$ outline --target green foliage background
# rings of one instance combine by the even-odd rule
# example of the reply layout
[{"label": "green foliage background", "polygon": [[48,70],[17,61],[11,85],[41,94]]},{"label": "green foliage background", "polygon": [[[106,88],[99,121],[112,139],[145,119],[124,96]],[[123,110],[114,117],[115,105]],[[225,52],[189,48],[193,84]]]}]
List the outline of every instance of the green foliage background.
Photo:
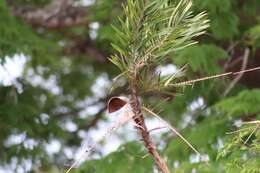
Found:
[{"label": "green foliage background", "polygon": [[[110,86],[103,88],[105,94],[98,98],[91,88],[98,78],[105,75],[111,81],[118,73],[118,69],[106,59],[115,52],[110,44],[117,41],[112,26],[119,26],[117,16],[123,16],[121,4],[126,1],[114,0],[98,0],[92,5],[86,7],[88,14],[85,25],[81,25],[68,28],[50,29],[42,27],[32,26],[24,20],[13,15],[10,6],[14,4],[19,7],[30,6],[37,8],[43,8],[52,1],[32,0],[20,0],[16,2],[9,0],[2,0],[0,4],[0,62],[3,66],[7,59],[23,53],[27,58],[26,66],[21,77],[17,78],[15,82],[6,85],[0,80],[0,166],[5,169],[15,157],[17,161],[17,168],[14,172],[18,171],[19,165],[23,165],[25,159],[31,160],[33,164],[31,172],[43,172],[56,173],[63,172],[70,161],[65,154],[65,150],[69,148],[74,151],[80,147],[82,139],[78,134],[89,130],[87,127],[94,117],[91,113],[82,111],[92,104],[97,105],[103,110],[110,95]],[[209,162],[191,162],[196,156],[181,140],[167,133],[163,134],[157,142],[166,141],[160,151],[165,158],[172,172],[181,173],[197,172],[202,173],[226,172],[231,173],[260,173],[260,132],[257,125],[251,124],[240,126],[234,125],[240,122],[260,119],[260,75],[259,71],[246,74],[227,96],[223,97],[223,93],[233,78],[222,78],[196,83],[192,86],[176,89],[177,95],[165,101],[163,96],[146,95],[142,98],[144,102],[161,111],[160,115],[174,126],[202,153],[209,156]],[[229,71],[239,71],[245,49],[250,48],[250,54],[248,67],[260,66],[260,0],[193,0],[193,10],[196,14],[202,11],[206,11],[210,20],[210,27],[206,34],[195,39],[200,43],[171,54],[164,65],[173,64],[180,68],[187,63],[187,69],[183,78],[187,80]],[[156,172],[151,157],[143,157],[146,153],[141,141],[137,138],[135,141],[124,143],[119,149],[100,159],[94,159],[86,162],[72,172],[97,173],[147,173]],[[72,52],[68,54],[65,50],[75,44],[75,39],[81,38],[86,45],[90,45],[103,54],[104,62],[97,61],[97,55],[87,51]],[[42,84],[36,84],[29,76],[38,76],[44,80],[55,79],[55,83],[59,88],[58,94]],[[46,151],[46,144],[57,139],[61,145],[60,152],[49,156]],[[8,145],[6,141],[13,135],[24,134],[25,138],[19,143]],[[90,34],[93,30],[90,24],[98,21],[97,38],[91,39]],[[70,131],[63,126],[68,120],[77,125],[76,131]],[[126,93],[125,86],[118,86],[112,93],[119,94]],[[195,102],[202,98],[203,104],[195,109],[191,109],[191,104]],[[34,147],[28,148],[25,142],[30,139],[38,142]],[[106,121],[105,112],[101,111],[101,120]],[[246,128],[234,134],[226,134],[228,132]],[[86,98],[93,98],[90,103],[86,103]],[[187,117],[191,119],[183,126],[184,122]],[[48,119],[47,124],[43,118],[47,115]],[[157,107],[157,102],[164,102]],[[239,62],[233,65],[234,60]],[[130,132],[125,132],[126,137]]]}]

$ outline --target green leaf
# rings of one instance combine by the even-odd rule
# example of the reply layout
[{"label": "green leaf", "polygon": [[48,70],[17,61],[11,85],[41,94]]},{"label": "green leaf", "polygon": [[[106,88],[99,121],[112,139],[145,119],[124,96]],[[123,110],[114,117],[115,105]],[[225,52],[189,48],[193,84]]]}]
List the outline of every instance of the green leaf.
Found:
[{"label": "green leaf", "polygon": [[210,29],[212,33],[216,39],[231,39],[238,34],[239,30],[238,31],[239,20],[237,16],[234,13],[230,12],[225,12],[212,16],[214,15],[210,15],[211,22],[211,26]]},{"label": "green leaf", "polygon": [[123,61],[120,60],[118,56],[114,55],[112,56],[110,56],[112,57],[108,59],[122,71],[125,69],[123,62]]},{"label": "green leaf", "polygon": [[224,59],[228,57],[227,53],[223,49],[212,44],[202,44],[200,45],[195,45],[185,49],[177,53],[177,54],[174,58],[173,56],[173,61],[178,65],[180,66],[186,64],[191,68],[193,72],[197,72],[198,71],[203,72],[206,74],[215,74],[221,72],[221,67],[216,65],[217,64],[219,60]]},{"label": "green leaf", "polygon": [[231,7],[231,1],[229,0],[220,0],[222,1],[216,0],[194,0],[194,5],[195,9],[199,10],[202,11],[200,10],[205,10],[209,12],[210,13],[215,13],[215,14],[219,13],[226,12],[230,11]]},{"label": "green leaf", "polygon": [[255,48],[259,48],[260,46],[260,25],[256,25],[252,27],[246,32],[245,36],[249,38],[248,43],[249,45],[254,47]]},{"label": "green leaf", "polygon": [[233,96],[225,99],[219,102],[215,105],[215,108],[219,111],[221,111],[225,113],[230,116],[241,116],[245,115],[256,114],[260,112],[260,91],[259,89],[255,89],[253,90],[247,90],[240,92],[237,96]]}]

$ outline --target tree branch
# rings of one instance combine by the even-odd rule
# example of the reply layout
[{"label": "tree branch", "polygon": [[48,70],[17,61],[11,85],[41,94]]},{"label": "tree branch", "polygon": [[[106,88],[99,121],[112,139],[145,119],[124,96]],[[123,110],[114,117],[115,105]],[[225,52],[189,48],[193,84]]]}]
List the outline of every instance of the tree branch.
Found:
[{"label": "tree branch", "polygon": [[89,129],[97,125],[98,121],[101,119],[103,114],[106,109],[106,107],[102,107],[99,111],[98,114],[97,112],[93,119],[89,122],[88,123],[85,127],[84,130],[88,131]]},{"label": "tree branch", "polygon": [[[226,89],[224,92],[223,97],[227,96],[228,94],[238,82],[243,76],[244,73],[239,73],[230,84]],[[243,61],[241,71],[243,71],[247,68],[248,60],[250,52],[249,48],[246,48],[244,52]]]},{"label": "tree branch", "polygon": [[72,38],[73,42],[72,43],[73,45],[65,47],[63,51],[64,54],[71,55],[76,56],[74,55],[82,54],[86,54],[96,61],[100,63],[104,63],[108,62],[108,55],[107,55],[95,46],[92,42],[87,40],[83,40],[79,38]]},{"label": "tree branch", "polygon": [[13,3],[9,4],[13,15],[17,17],[21,18],[27,22],[28,23],[34,26],[47,28],[50,29],[57,29],[67,27],[71,27],[86,24],[87,8],[85,7],[78,7],[73,5],[73,0],[53,0],[50,4],[45,7],[41,8],[36,8],[29,6],[21,6],[16,5]]}]

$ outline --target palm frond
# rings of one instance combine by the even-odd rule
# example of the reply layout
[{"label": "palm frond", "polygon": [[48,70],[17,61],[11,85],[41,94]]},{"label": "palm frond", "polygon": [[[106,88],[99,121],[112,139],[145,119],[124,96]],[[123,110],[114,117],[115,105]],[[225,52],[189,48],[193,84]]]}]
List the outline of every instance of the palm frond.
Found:
[{"label": "palm frond", "polygon": [[210,25],[205,12],[194,15],[191,10],[192,2],[191,0],[173,0],[175,1],[167,0],[141,0],[143,1],[128,0],[126,5],[124,7],[125,19],[119,19],[121,26],[118,28],[114,27],[118,39],[118,43],[112,45],[120,56],[115,56],[112,58],[114,63],[119,67],[121,71],[127,71],[127,76],[131,79],[133,79],[138,82],[136,75],[145,69],[149,68],[152,65],[157,65],[163,61],[171,53],[196,43],[193,38],[204,33],[206,28]]}]

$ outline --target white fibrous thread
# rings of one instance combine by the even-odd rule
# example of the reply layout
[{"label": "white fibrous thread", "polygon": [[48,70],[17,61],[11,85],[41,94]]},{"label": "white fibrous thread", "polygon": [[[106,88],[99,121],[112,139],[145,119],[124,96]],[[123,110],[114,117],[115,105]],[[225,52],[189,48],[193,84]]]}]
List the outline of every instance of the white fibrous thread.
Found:
[{"label": "white fibrous thread", "polygon": [[[95,143],[99,143],[100,142],[109,136],[115,131],[125,124],[131,120],[133,116],[133,111],[132,113],[131,107],[129,103],[128,103],[122,107],[122,113],[119,118],[118,117],[116,121],[112,122],[114,123],[106,130],[106,133]],[[94,151],[96,146],[94,145],[89,147],[88,147],[82,155],[76,160],[74,162],[66,172],[67,173],[69,173],[71,169],[75,167],[82,159],[87,157],[92,151]]]}]

